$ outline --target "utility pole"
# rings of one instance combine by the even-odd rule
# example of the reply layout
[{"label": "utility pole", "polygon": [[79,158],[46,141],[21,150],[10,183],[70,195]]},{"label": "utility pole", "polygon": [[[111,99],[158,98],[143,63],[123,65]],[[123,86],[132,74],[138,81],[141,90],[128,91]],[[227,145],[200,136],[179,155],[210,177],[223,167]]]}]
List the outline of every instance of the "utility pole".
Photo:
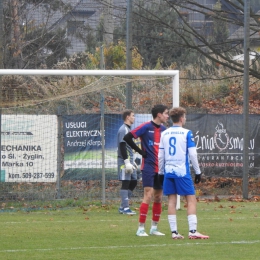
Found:
[{"label": "utility pole", "polygon": [[15,58],[16,63],[15,66],[16,69],[20,69],[22,67],[21,50],[21,34],[19,20],[19,1],[17,0],[11,0],[11,18],[13,30],[12,44],[14,47],[14,52],[13,54]]},{"label": "utility pole", "polygon": [[[127,3],[127,11],[126,30],[126,70],[131,70],[132,68],[132,0],[128,0]],[[127,83],[126,84],[126,108],[131,109],[132,107],[132,84],[133,83],[129,82]]]},{"label": "utility pole", "polygon": [[114,28],[113,11],[113,0],[104,0],[103,3],[105,7],[104,16],[104,32],[103,41],[105,44],[107,46],[112,43],[113,43],[113,34]]},{"label": "utility pole", "polygon": [[250,33],[250,0],[245,0],[244,3],[244,75],[243,82],[244,80],[243,95],[243,141],[244,145],[243,150],[243,197],[244,199],[248,199],[248,184],[249,164],[249,157],[248,153],[249,147],[248,149],[249,143],[249,57],[250,45],[249,41]]},{"label": "utility pole", "polygon": [[[106,202],[105,191],[105,138],[104,119],[104,93],[102,89],[101,92],[101,99],[100,103],[101,117],[101,125],[100,123],[101,128],[101,132],[102,154],[102,202],[103,206]],[[100,69],[103,70],[105,69],[103,44],[100,48]]]},{"label": "utility pole", "polygon": [[[3,69],[3,0],[0,0],[0,69]],[[2,111],[1,107],[2,107],[3,96],[2,91],[3,87],[2,82],[2,76],[0,76],[0,147],[2,143],[1,140],[1,133],[2,115]],[[5,177],[3,175],[2,177],[1,164],[1,150],[0,152],[0,183],[2,180],[3,182]]]},{"label": "utility pole", "polygon": [[[0,0],[0,69],[3,69],[3,0]],[[1,76],[0,78],[0,103],[2,99],[2,87]],[[1,108],[1,104],[0,106]]]}]

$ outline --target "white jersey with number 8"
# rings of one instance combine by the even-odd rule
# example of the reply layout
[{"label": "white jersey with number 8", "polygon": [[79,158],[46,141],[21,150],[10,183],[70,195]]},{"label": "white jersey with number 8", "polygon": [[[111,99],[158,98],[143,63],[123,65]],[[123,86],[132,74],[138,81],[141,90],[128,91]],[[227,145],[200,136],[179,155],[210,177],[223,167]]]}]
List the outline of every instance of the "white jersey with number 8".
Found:
[{"label": "white jersey with number 8", "polygon": [[172,178],[179,178],[184,177],[190,175],[189,159],[191,161],[194,169],[197,175],[201,173],[198,162],[197,155],[196,146],[192,132],[192,131],[179,126],[172,126],[166,130],[162,133],[160,141],[158,158],[159,160],[159,174],[170,174]]}]

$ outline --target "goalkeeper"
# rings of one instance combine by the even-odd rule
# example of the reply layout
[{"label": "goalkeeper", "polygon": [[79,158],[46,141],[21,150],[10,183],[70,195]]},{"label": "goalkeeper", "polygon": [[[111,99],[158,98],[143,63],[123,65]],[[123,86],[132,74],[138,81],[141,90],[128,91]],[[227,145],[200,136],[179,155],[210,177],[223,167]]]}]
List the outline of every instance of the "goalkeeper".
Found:
[{"label": "goalkeeper", "polygon": [[125,110],[122,115],[124,121],[123,125],[119,129],[117,134],[118,160],[117,158],[118,164],[118,177],[122,184],[120,191],[121,204],[119,208],[119,213],[122,214],[132,215],[137,214],[129,208],[129,201],[135,188],[137,184],[137,170],[134,161],[132,148],[123,140],[124,136],[131,130],[130,127],[134,122],[135,118],[133,110]]}]

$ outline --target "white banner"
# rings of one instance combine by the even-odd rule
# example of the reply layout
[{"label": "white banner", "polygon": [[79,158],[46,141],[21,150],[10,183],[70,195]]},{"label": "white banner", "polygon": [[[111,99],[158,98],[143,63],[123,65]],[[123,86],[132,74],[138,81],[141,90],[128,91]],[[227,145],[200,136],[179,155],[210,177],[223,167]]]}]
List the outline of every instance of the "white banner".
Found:
[{"label": "white banner", "polygon": [[[101,169],[102,167],[102,160],[90,159],[85,159],[83,160],[73,160],[65,161],[64,164],[64,169],[77,168],[96,168]],[[106,160],[105,161],[104,165],[106,169],[109,168],[117,168],[117,159],[110,158]]]},{"label": "white banner", "polygon": [[1,134],[1,182],[56,182],[57,178],[57,138],[58,134],[57,117],[53,115],[2,115]]}]

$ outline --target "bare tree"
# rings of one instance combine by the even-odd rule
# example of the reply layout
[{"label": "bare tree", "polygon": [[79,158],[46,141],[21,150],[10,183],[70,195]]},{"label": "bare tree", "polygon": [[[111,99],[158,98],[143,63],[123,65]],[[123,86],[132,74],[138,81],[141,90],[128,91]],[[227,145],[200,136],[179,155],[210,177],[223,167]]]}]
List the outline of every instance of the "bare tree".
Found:
[{"label": "bare tree", "polygon": [[[181,38],[187,47],[195,50],[205,57],[214,62],[239,73],[243,73],[243,63],[237,61],[232,58],[236,53],[241,53],[243,44],[243,34],[241,34],[243,28],[243,1],[234,1],[229,5],[235,11],[226,11],[221,8],[214,8],[212,9],[207,6],[196,3],[199,1],[172,1],[166,0],[168,3],[178,15],[181,22],[179,24],[177,28],[175,27],[172,28]],[[196,30],[183,14],[180,10],[189,10],[191,13],[196,12],[205,16],[211,16],[214,21],[213,28],[220,21],[228,26],[235,25],[240,33],[239,37],[234,40],[230,37],[223,38],[213,43],[210,41],[210,37],[206,36],[203,30]],[[251,11],[250,36],[251,37],[258,33],[260,26],[258,19],[260,16],[252,12]],[[258,65],[250,67],[250,74],[256,78],[260,79],[259,66],[259,56],[256,56],[254,63]],[[191,39],[190,34],[193,38],[193,41],[187,41],[187,36]],[[221,5],[221,1],[217,2]]]},{"label": "bare tree", "polygon": [[60,59],[66,56],[66,48],[69,44],[65,36],[66,31],[61,28],[54,28],[52,25],[51,16],[61,10],[65,10],[69,11],[69,5],[62,5],[62,1],[58,0],[41,0],[36,1],[32,0],[5,0],[3,6],[3,11],[4,15],[3,20],[4,24],[3,29],[3,46],[4,58],[3,60],[4,68],[13,68],[17,69],[26,68],[38,68],[42,63],[49,67]]},{"label": "bare tree", "polygon": [[104,43],[107,45],[111,44],[113,41],[113,32],[114,28],[113,15],[113,10],[112,5],[113,7],[113,1],[111,0],[104,0],[102,1],[104,12]]},{"label": "bare tree", "polygon": [[[151,65],[155,66],[155,61],[161,58],[167,62],[161,65],[165,67],[169,66],[170,61],[179,67],[183,65],[194,64],[202,66],[205,75],[201,74],[201,77],[214,77],[213,71],[222,66],[225,70],[229,70],[239,75],[243,75],[243,62],[237,60],[233,58],[235,55],[243,53],[243,27],[244,23],[243,6],[243,0],[224,1],[220,0],[212,1],[188,0],[157,0],[155,1],[135,1],[133,10],[134,14],[133,19],[133,45],[136,45],[144,58],[144,64],[147,66]],[[250,35],[252,46],[252,52],[254,40],[260,42],[259,29],[260,31],[260,13],[255,11],[251,10]],[[256,51],[255,56],[251,63],[250,75],[260,80],[260,72],[259,65],[260,57]],[[253,9],[257,11],[257,1]],[[123,29],[119,34],[123,39]],[[153,56],[152,64],[148,59]],[[204,4],[208,2],[212,4]]]}]

